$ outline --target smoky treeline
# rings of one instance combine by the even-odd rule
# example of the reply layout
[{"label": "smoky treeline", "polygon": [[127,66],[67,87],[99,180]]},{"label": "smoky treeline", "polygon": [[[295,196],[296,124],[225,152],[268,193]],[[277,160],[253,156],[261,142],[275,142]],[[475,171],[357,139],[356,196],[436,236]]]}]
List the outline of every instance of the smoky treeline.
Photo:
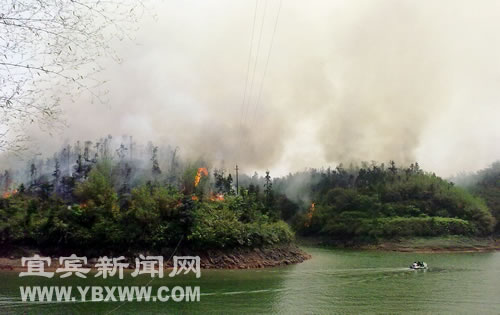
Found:
[{"label": "smoky treeline", "polygon": [[[193,193],[196,174],[202,168],[207,173],[199,175],[210,179],[208,181],[212,187],[206,191],[236,193],[235,165],[225,165],[224,161],[213,161],[200,156],[194,159],[184,156],[182,148],[177,146],[163,145],[157,145],[151,141],[144,143],[138,142],[131,136],[114,137],[109,135],[95,140],[86,140],[64,145],[56,152],[48,156],[39,154],[27,159],[20,159],[16,156],[4,161],[4,168],[0,170],[0,191],[5,194],[21,189],[32,193],[55,194],[67,200],[72,200],[71,195],[76,184],[83,182],[88,178],[90,172],[100,163],[109,163],[113,187],[119,193],[129,193],[131,189],[148,183],[174,187],[187,194]],[[266,182],[266,177],[255,172],[251,175],[240,173],[238,177],[240,186],[248,188],[251,184],[257,190],[264,187]],[[293,187],[299,177],[303,183],[309,182],[310,174],[300,176],[298,172],[294,177],[289,188],[279,185],[284,192],[288,192],[298,198]]]},{"label": "smoky treeline", "polygon": [[479,170],[475,172],[461,172],[455,175],[450,177],[449,180],[462,187],[471,188],[477,185],[483,184],[487,182],[495,182],[496,178],[500,172],[500,161],[496,161],[489,166],[483,169]]},{"label": "smoky treeline", "polygon": [[72,144],[66,144],[51,156],[36,155],[31,158],[20,161],[9,161],[10,167],[4,170],[1,178],[1,186],[4,193],[17,189],[22,184],[26,190],[38,191],[43,190],[54,193],[66,198],[70,197],[71,192],[76,183],[84,181],[98,162],[106,161],[112,165],[113,187],[118,191],[127,192],[132,188],[148,182],[160,182],[166,185],[173,185],[181,187],[182,174],[188,167],[195,165],[206,166],[206,162],[200,160],[191,162],[181,159],[179,147],[163,146],[158,146],[151,142],[143,143],[138,143],[130,136],[114,137],[108,134],[108,136],[93,140],[78,141]]},{"label": "smoky treeline", "polygon": [[[453,182],[465,188],[473,194],[481,197],[485,201],[492,213],[500,223],[500,161],[496,161],[488,167],[476,172],[468,172],[470,173],[462,172],[449,179]],[[497,224],[496,229],[496,233],[500,232],[500,224]]]},{"label": "smoky treeline", "polygon": [[132,253],[144,247],[158,253],[182,241],[189,248],[217,248],[256,247],[293,242],[295,232],[304,236],[316,236],[333,241],[375,242],[402,237],[427,237],[449,235],[489,236],[498,228],[500,191],[497,184],[500,172],[469,191],[422,169],[419,164],[401,165],[393,161],[382,163],[339,164],[334,168],[310,169],[276,178],[266,170],[265,175],[236,173],[236,168],[223,162],[200,158],[193,160],[183,157],[182,148],[137,142],[130,136],[117,137],[107,136],[94,141],[82,141],[66,145],[49,157],[38,156],[5,170],[0,177],[2,196],[0,200],[0,243],[9,248],[17,246],[32,246],[57,252],[77,248],[84,254],[88,248],[97,249],[91,254],[114,253]]},{"label": "smoky treeline", "polygon": [[150,252],[162,253],[183,243],[183,248],[204,249],[265,246],[290,243],[294,235],[290,227],[282,220],[274,201],[284,205],[295,205],[285,197],[274,194],[269,172],[263,177],[256,175],[252,178],[241,174],[241,190],[234,180],[232,174],[221,166],[217,167],[201,158],[193,161],[183,158],[178,147],[158,146],[150,142],[143,144],[134,141],[132,137],[115,138],[108,136],[94,141],[86,141],[67,144],[50,157],[38,156],[5,170],[0,177],[0,182],[3,192],[0,201],[0,255],[21,247],[32,247],[53,253],[60,253],[68,251],[91,255],[115,253],[131,255],[144,248]]},{"label": "smoky treeline", "polygon": [[[182,147],[155,143],[151,141],[142,142],[129,135],[117,136],[108,135],[97,139],[77,141],[71,144],[67,143],[51,155],[36,154],[32,158],[3,160],[4,168],[0,170],[0,192],[6,195],[21,189],[31,193],[48,196],[54,194],[70,202],[74,201],[73,192],[76,185],[85,181],[94,167],[100,163],[106,163],[109,167],[111,182],[114,190],[121,194],[129,194],[132,189],[146,184],[172,187],[187,195],[201,191],[207,195],[226,194],[236,195],[251,192],[263,193],[266,185],[270,183],[275,194],[294,204],[292,213],[279,215],[288,221],[298,212],[306,212],[312,202],[318,199],[318,191],[324,193],[325,179],[329,181],[326,187],[358,188],[367,178],[377,179],[379,185],[384,185],[389,177],[397,173],[397,179],[408,178],[410,174],[424,174],[418,163],[405,164],[398,165],[392,160],[387,163],[367,162],[339,164],[335,167],[309,168],[280,177],[274,177],[270,174],[254,172],[249,174],[235,172],[235,165],[229,165],[223,160],[216,161],[211,157],[199,156],[194,159],[192,153],[185,154]],[[480,183],[493,182],[500,170],[500,161],[486,169],[473,173],[462,172],[445,182],[474,190]],[[195,182],[201,179],[196,176],[203,177],[200,186]],[[441,179],[431,172],[426,175]],[[200,173],[201,168],[205,173]]]}]

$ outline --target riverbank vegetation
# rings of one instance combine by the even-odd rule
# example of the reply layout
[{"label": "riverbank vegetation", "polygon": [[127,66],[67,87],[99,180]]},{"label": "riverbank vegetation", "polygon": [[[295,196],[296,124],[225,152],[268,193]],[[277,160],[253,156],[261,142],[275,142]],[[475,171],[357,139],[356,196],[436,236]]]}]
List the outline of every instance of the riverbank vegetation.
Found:
[{"label": "riverbank vegetation", "polygon": [[127,158],[124,154],[111,156],[101,149],[91,159],[89,150],[70,152],[76,163],[61,163],[61,157],[68,154],[69,149],[65,148],[52,159],[42,164],[31,163],[26,181],[15,183],[13,172],[6,171],[0,178],[4,192],[0,204],[0,243],[4,249],[14,246],[27,246],[54,252],[69,251],[84,252],[88,254],[117,253],[133,253],[139,251],[161,252],[175,247],[182,242],[182,247],[195,250],[220,249],[240,247],[260,247],[291,243],[295,235],[289,226],[283,222],[267,202],[271,193],[271,184],[267,189],[236,194],[231,176],[220,169],[213,169],[210,175],[205,167],[196,167],[205,164],[202,160],[192,163],[175,160],[173,166],[162,172],[158,148],[151,146],[145,150],[150,152],[149,162],[143,163],[144,159]]},{"label": "riverbank vegetation", "polygon": [[500,242],[499,242],[492,238],[466,236],[460,235],[445,235],[447,236],[433,237],[416,237],[382,241],[375,245],[369,245],[362,247],[368,249],[372,249],[405,252],[403,251],[414,252],[419,252],[423,253],[430,252],[479,252],[496,250],[500,250]]},{"label": "riverbank vegetation", "polygon": [[434,174],[425,172],[415,163],[406,168],[399,168],[392,161],[389,166],[374,164],[347,170],[340,167],[334,170],[329,169],[316,175],[317,179],[310,189],[312,203],[307,212],[294,218],[294,226],[301,235],[319,235],[341,240],[373,241],[390,238],[453,235],[468,235],[485,236],[492,233],[495,221],[484,201]]},{"label": "riverbank vegetation", "polygon": [[178,148],[160,148],[151,144],[139,146],[129,138],[123,138],[121,144],[110,136],[95,143],[88,141],[65,147],[50,159],[32,159],[26,167],[5,170],[0,176],[0,187],[4,194],[0,201],[0,244],[6,249],[17,246],[26,246],[54,252],[73,251],[98,254],[107,253],[132,253],[146,249],[152,252],[164,252],[182,243],[182,247],[195,250],[243,248],[255,248],[291,243],[295,234],[348,243],[375,243],[390,239],[458,235],[473,237],[484,237],[492,234],[496,221],[489,209],[496,207],[500,195],[496,177],[487,177],[471,192],[422,169],[417,163],[401,168],[392,161],[388,164],[365,163],[347,168],[340,165],[333,169],[310,170],[273,179],[267,171],[265,176],[239,174],[237,186],[234,175],[223,168],[210,167],[204,160],[190,161],[179,157]]},{"label": "riverbank vegetation", "polygon": [[326,236],[318,236],[298,237],[296,242],[302,246],[310,247],[342,248],[346,249],[367,250],[387,251],[406,252],[429,253],[438,252],[442,253],[453,252],[483,252],[500,250],[500,241],[494,237],[483,237],[460,235],[445,235],[441,236],[421,237],[400,237],[384,239],[380,238],[375,242],[362,242],[356,239],[348,240],[338,240],[330,238]]},{"label": "riverbank vegetation", "polygon": [[488,167],[475,173],[469,174],[460,174],[451,179],[459,185],[463,187],[473,194],[483,199],[493,215],[496,219],[497,223],[495,229],[495,234],[500,234],[500,160]]}]

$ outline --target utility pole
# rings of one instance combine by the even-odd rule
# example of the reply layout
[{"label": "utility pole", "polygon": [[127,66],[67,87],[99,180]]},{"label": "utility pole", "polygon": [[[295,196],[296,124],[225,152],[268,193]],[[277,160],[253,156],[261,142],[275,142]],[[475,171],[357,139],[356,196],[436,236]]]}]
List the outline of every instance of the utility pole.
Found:
[{"label": "utility pole", "polygon": [[238,174],[238,167],[237,163],[235,168],[236,174],[236,194],[239,195],[239,189]]}]

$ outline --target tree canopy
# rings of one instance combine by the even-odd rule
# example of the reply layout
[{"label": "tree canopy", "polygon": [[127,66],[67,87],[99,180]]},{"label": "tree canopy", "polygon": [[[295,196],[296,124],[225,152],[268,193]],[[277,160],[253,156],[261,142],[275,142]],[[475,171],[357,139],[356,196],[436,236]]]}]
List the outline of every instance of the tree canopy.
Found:
[{"label": "tree canopy", "polygon": [[25,131],[26,124],[35,123],[46,131],[61,126],[61,103],[76,100],[84,91],[95,101],[104,101],[105,91],[99,88],[104,83],[96,74],[102,70],[99,60],[104,56],[119,59],[111,47],[113,38],[124,39],[135,27],[135,23],[142,11],[142,1],[111,0],[107,1],[92,0],[64,1],[40,0],[5,0],[0,2],[0,122],[0,150],[23,150],[27,137]]}]

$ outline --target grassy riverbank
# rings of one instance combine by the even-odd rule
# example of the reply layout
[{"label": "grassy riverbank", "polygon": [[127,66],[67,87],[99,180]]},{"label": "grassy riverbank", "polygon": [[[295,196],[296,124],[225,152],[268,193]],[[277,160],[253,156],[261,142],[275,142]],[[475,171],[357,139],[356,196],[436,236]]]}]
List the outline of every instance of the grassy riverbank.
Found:
[{"label": "grassy riverbank", "polygon": [[424,252],[476,252],[500,250],[500,241],[493,238],[481,238],[461,236],[442,236],[444,237],[422,238],[424,237],[417,238],[394,240],[383,241],[378,244],[364,246],[364,248],[371,249],[395,251]]},{"label": "grassy riverbank", "polygon": [[408,252],[430,253],[435,252],[479,252],[500,250],[500,239],[496,238],[490,238],[472,237],[456,235],[448,235],[450,236],[432,237],[424,237],[404,238],[381,240],[371,243],[365,243],[349,241],[343,241],[331,240],[324,238],[302,238],[298,240],[298,244],[306,246],[324,246],[336,248],[345,248],[369,250]]}]

